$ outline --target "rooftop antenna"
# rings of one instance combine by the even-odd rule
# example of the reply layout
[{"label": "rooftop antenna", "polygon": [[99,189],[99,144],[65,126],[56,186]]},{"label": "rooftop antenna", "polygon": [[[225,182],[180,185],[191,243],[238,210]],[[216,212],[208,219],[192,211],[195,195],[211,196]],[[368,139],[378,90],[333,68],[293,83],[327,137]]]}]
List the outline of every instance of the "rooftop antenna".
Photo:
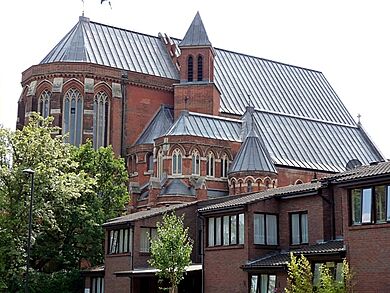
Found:
[{"label": "rooftop antenna", "polygon": [[358,125],[361,125],[361,119],[360,121],[361,115],[359,112],[357,116],[358,120]]},{"label": "rooftop antenna", "polygon": [[83,6],[82,11],[82,15],[84,18],[84,8],[85,10],[84,0],[82,0],[82,8]]}]

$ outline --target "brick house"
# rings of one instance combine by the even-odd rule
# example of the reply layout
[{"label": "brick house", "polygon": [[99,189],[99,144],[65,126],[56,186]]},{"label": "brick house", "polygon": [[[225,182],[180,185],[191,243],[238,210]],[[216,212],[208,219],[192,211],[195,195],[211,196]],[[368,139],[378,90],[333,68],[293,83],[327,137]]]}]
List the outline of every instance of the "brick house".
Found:
[{"label": "brick house", "polygon": [[[302,248],[305,253],[320,251],[336,264],[347,251],[338,239],[346,239],[344,221],[335,221],[345,215],[345,210],[328,207],[335,196],[321,184],[311,182],[323,177],[339,173],[358,165],[384,161],[383,156],[365,132],[361,124],[356,123],[321,72],[213,47],[198,12],[182,40],[161,33],[156,37],[94,22],[83,16],[64,38],[55,46],[39,64],[32,66],[22,73],[22,93],[19,101],[17,127],[25,125],[31,112],[37,111],[46,117],[51,115],[63,134],[68,134],[68,142],[77,146],[91,138],[95,148],[111,144],[117,155],[126,158],[131,202],[128,207],[129,215],[106,223],[106,250],[105,267],[92,268],[85,287],[92,292],[119,292],[138,291],[148,285],[156,287],[152,276],[153,268],[147,268],[147,252],[139,250],[142,230],[152,232],[162,213],[154,214],[158,210],[188,210],[190,228],[197,241],[197,252],[193,256],[194,265],[189,272],[194,279],[199,280],[198,264],[202,265],[201,278],[204,282],[202,287],[210,292],[229,273],[238,283],[230,287],[237,291],[248,290],[256,275],[261,281],[261,258],[271,252]],[[265,245],[254,242],[251,232],[255,214],[258,227],[262,221],[277,222],[281,231],[287,231],[292,221],[307,222],[308,232],[296,239],[308,236],[307,241],[297,243],[285,232],[279,233],[275,243]],[[223,224],[224,219],[234,222],[237,233],[231,245],[212,244],[210,236],[202,226]],[[214,263],[213,259],[225,259],[230,251],[232,259],[243,267],[210,276],[207,272],[223,264]],[[238,209],[219,208],[217,202],[225,203],[257,195],[262,199],[237,204]],[[283,287],[282,278],[275,274],[278,286]],[[112,241],[121,242],[120,246],[115,245],[112,253]],[[317,220],[320,224],[319,229],[312,229]],[[300,197],[290,196],[289,190]],[[253,258],[259,262],[246,263]]]}]

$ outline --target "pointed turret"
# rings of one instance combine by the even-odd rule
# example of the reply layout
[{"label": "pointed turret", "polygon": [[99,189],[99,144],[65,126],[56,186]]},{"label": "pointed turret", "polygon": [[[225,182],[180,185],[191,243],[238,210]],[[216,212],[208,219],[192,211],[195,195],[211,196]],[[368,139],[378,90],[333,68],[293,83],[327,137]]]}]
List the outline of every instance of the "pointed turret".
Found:
[{"label": "pointed turret", "polygon": [[201,18],[199,12],[197,12],[185,36],[179,45],[180,47],[191,46],[212,46],[211,42],[210,42],[206,31]]},{"label": "pointed turret", "polygon": [[263,142],[254,129],[254,123],[253,119],[254,107],[247,107],[247,112],[244,116],[246,120],[244,133],[248,131],[246,136],[240,148],[231,165],[229,172],[230,189],[232,194],[238,194],[247,192],[258,191],[272,187],[276,184],[276,176],[277,172],[274,165],[271,157]]},{"label": "pointed turret", "polygon": [[220,105],[220,93],[214,83],[214,57],[215,53],[199,13],[197,12],[183,39],[179,45],[181,54],[178,58],[178,63],[180,67],[180,84],[175,85],[175,119],[179,117],[181,111],[186,110],[213,115],[219,115]]}]

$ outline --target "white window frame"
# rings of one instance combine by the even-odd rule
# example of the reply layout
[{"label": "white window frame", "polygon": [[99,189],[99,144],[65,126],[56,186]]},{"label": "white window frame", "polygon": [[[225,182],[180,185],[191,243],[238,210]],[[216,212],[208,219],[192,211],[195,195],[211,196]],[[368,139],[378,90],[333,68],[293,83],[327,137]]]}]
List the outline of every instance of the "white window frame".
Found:
[{"label": "white window frame", "polygon": [[172,174],[175,175],[181,175],[182,173],[182,154],[180,150],[181,149],[175,149],[172,153]]},{"label": "white window frame", "polygon": [[[65,141],[69,143],[77,146],[81,145],[82,141],[83,133],[83,98],[79,90],[75,88],[70,88],[66,93],[64,97],[63,106],[63,125],[62,129],[64,134],[68,133],[68,137]],[[74,107],[71,106],[74,102]]]},{"label": "white window frame", "polygon": [[41,94],[38,100],[38,111],[43,118],[47,118],[50,114],[50,104],[51,92],[47,90],[44,90]]}]

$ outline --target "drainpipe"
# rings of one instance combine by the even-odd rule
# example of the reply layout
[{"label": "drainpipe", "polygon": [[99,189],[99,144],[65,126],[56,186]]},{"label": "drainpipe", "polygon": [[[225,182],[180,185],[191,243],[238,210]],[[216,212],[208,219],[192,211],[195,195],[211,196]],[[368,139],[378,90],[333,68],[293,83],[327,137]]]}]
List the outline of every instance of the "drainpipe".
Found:
[{"label": "drainpipe", "polygon": [[121,89],[122,95],[121,114],[121,157],[125,159],[126,154],[125,143],[125,134],[126,128],[125,124],[126,120],[125,118],[126,108],[126,100],[127,96],[126,91],[126,82],[128,79],[128,75],[126,71],[123,71],[121,77]]},{"label": "drainpipe", "polygon": [[201,288],[202,286],[202,291],[200,292],[204,293],[205,292],[204,287],[205,289],[205,284],[204,280],[205,276],[204,265],[204,239],[205,223],[205,219],[198,211],[198,218],[200,219],[201,223],[200,225],[201,229],[201,234],[202,236],[200,240],[201,240],[201,251],[200,255],[201,257],[202,273],[202,277],[201,284],[202,282]]}]

